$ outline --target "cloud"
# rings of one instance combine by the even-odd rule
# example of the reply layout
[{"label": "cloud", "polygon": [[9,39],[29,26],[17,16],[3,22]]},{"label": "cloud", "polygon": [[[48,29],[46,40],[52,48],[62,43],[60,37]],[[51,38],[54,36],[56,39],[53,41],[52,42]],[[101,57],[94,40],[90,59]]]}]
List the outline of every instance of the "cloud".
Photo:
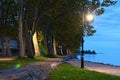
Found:
[{"label": "cloud", "polygon": [[93,23],[97,24],[94,26],[98,26],[97,25],[101,27],[109,27],[113,26],[120,27],[119,24],[120,26],[119,20],[120,22],[120,2],[118,1],[119,2],[115,5],[110,7],[105,8],[105,13],[100,16],[96,16],[95,18],[95,22]]},{"label": "cloud", "polygon": [[106,10],[104,14],[100,16],[95,16],[95,20],[93,24],[94,27],[97,31],[94,36],[95,38],[95,40],[101,39],[104,40],[120,41],[120,35],[119,37],[120,33],[120,11],[119,13],[120,9],[120,3],[119,1],[116,5],[106,8]]}]

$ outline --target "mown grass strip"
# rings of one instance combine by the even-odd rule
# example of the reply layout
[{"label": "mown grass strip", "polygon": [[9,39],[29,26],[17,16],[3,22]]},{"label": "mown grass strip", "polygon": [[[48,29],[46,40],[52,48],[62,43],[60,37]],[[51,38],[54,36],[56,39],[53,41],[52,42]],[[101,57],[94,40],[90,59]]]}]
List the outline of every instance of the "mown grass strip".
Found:
[{"label": "mown grass strip", "polygon": [[75,67],[71,65],[66,63],[62,63],[58,68],[51,73],[50,74],[48,78],[45,80],[120,80],[120,77],[119,76],[115,76],[103,73],[92,71],[90,71],[86,69],[82,69],[78,67]]}]

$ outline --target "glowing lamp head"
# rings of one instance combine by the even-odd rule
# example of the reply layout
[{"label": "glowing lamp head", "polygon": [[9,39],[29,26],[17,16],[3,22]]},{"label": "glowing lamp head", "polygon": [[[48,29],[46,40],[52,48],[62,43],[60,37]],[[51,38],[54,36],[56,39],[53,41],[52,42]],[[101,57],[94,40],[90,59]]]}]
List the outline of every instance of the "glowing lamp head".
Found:
[{"label": "glowing lamp head", "polygon": [[87,14],[86,16],[86,20],[90,22],[94,20],[94,16],[91,14]]}]

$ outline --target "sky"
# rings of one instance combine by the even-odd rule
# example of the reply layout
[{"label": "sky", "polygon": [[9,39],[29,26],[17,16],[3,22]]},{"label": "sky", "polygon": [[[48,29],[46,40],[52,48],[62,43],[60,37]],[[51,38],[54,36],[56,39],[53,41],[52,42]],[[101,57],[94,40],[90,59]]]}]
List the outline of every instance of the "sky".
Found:
[{"label": "sky", "polygon": [[105,13],[99,16],[95,16],[95,21],[91,24],[93,25],[95,30],[97,30],[97,31],[94,35],[94,36],[89,37],[85,37],[84,49],[87,50],[94,50],[98,53],[111,53],[115,52],[116,53],[120,53],[120,0],[118,0],[118,3],[117,1],[116,5],[109,7],[108,6],[105,10]]}]

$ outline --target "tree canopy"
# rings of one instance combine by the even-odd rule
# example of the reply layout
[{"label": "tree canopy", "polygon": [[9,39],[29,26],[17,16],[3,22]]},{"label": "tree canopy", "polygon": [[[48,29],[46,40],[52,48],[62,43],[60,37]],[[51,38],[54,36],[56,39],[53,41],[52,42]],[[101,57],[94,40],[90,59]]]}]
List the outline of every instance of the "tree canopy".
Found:
[{"label": "tree canopy", "polygon": [[[12,36],[21,35],[21,38],[19,38],[19,41],[24,41],[25,45],[23,44],[18,44],[25,47],[19,47],[21,48],[25,48],[20,50],[28,49],[27,50],[27,55],[33,55],[40,54],[38,49],[37,52],[36,53],[37,45],[36,47],[34,44],[35,41],[38,46],[38,40],[36,40],[38,37],[39,41],[41,44],[41,40],[45,48],[47,53],[51,55],[55,55],[56,51],[55,53],[56,46],[65,46],[63,47],[73,52],[74,52],[80,47],[81,43],[82,33],[84,29],[84,35],[91,36],[96,32],[96,31],[92,25],[86,21],[85,22],[85,26],[83,30],[82,24],[83,24],[82,20],[83,16],[83,12],[86,16],[86,14],[91,13],[98,16],[104,13],[105,9],[105,7],[108,7],[116,4],[117,1],[107,0],[22,0],[22,2],[21,2],[18,0],[0,0],[0,37],[5,36],[3,37],[8,37]],[[23,32],[19,33],[20,29]],[[32,36],[36,35],[35,36],[35,37]],[[43,35],[42,36],[42,37],[39,36]],[[37,33],[38,35],[35,34]]]}]

